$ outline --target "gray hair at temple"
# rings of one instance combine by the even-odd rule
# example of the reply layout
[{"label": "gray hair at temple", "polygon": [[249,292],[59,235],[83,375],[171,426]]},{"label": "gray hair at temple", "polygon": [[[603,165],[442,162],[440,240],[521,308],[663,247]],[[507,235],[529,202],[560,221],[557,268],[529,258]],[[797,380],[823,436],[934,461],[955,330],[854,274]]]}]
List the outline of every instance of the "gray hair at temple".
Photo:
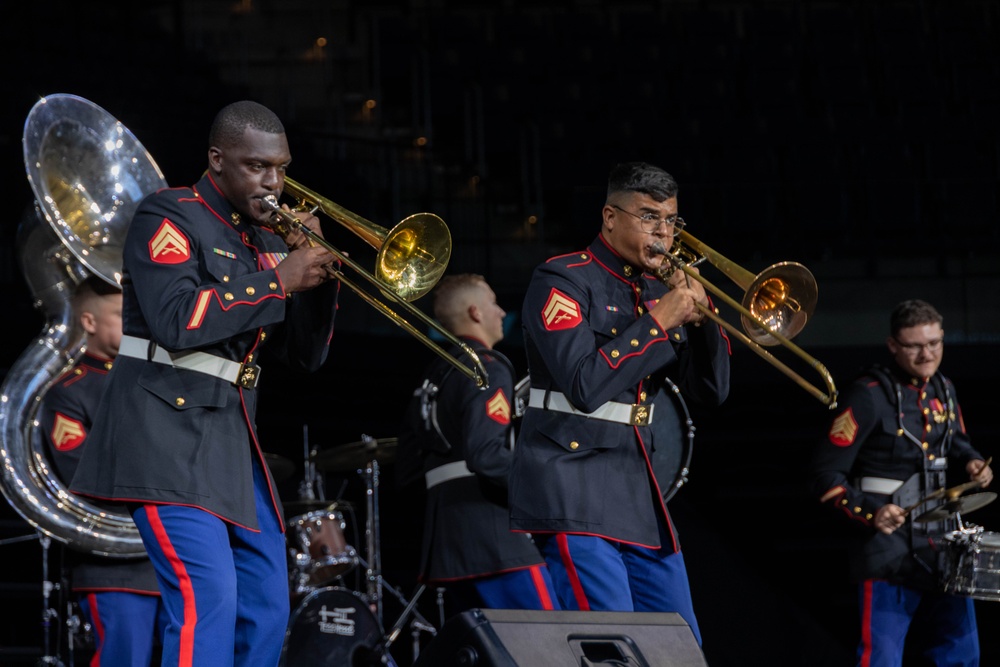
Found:
[{"label": "gray hair at temple", "polygon": [[241,140],[246,129],[249,128],[271,134],[285,134],[285,128],[276,114],[262,104],[248,100],[228,104],[217,113],[209,133],[209,146],[221,147],[232,146]]},{"label": "gray hair at temple", "polygon": [[608,183],[608,200],[610,201],[615,193],[636,192],[645,194],[660,202],[676,197],[678,193],[678,184],[671,175],[659,167],[643,162],[627,162],[616,165],[610,173]]},{"label": "gray hair at temple", "polygon": [[890,317],[890,334],[894,337],[903,329],[926,324],[943,324],[943,316],[930,304],[920,299],[909,299],[898,304],[893,310]]}]

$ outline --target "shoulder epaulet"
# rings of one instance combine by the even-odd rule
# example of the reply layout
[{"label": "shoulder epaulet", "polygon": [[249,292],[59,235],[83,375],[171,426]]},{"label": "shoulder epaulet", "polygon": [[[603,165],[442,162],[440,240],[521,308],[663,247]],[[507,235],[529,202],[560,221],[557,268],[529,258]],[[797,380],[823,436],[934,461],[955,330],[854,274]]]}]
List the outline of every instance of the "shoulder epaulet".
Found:
[{"label": "shoulder epaulet", "polygon": [[896,403],[899,395],[900,387],[899,383],[888,369],[880,364],[876,364],[864,370],[860,377],[872,377],[876,379],[886,394],[887,398],[894,404]]},{"label": "shoulder epaulet", "polygon": [[555,256],[548,259],[546,263],[550,264],[554,264],[566,267],[575,266],[592,262],[593,254],[587,250],[586,250]]}]

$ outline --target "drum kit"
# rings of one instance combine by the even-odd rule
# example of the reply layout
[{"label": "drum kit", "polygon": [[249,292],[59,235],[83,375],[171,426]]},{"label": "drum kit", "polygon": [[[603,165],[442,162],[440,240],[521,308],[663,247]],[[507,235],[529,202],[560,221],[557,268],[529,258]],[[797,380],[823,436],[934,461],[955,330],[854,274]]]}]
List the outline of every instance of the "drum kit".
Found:
[{"label": "drum kit", "polygon": [[[304,476],[299,485],[299,500],[284,503],[287,530],[292,610],[282,652],[281,667],[357,666],[395,664],[388,650],[409,621],[414,657],[419,653],[421,633],[436,634],[436,628],[424,619],[416,609],[417,600],[425,589],[421,585],[410,600],[382,578],[379,537],[378,498],[380,466],[395,460],[396,438],[377,439],[363,434],[360,441],[318,452],[308,445],[308,433],[305,429]],[[322,472],[359,473],[365,480],[365,547],[363,556],[350,544],[345,532],[349,520],[356,526],[352,504],[339,500],[325,500]],[[268,454],[264,457],[277,482],[290,478],[295,466],[282,457]],[[387,631],[383,622],[383,599],[387,591],[404,607],[400,617]],[[355,590],[344,584],[344,577],[359,570],[364,572],[364,591]]]},{"label": "drum kit", "polygon": [[981,492],[962,495],[966,492],[979,487],[979,482],[971,481],[947,489],[942,488],[903,510],[908,514],[926,502],[936,500],[945,501],[915,517],[913,522],[923,524],[955,519],[958,528],[945,534],[943,588],[945,592],[986,601],[1000,601],[1000,533],[983,530],[982,526],[964,522],[962,516],[992,503],[998,496],[993,492]]}]

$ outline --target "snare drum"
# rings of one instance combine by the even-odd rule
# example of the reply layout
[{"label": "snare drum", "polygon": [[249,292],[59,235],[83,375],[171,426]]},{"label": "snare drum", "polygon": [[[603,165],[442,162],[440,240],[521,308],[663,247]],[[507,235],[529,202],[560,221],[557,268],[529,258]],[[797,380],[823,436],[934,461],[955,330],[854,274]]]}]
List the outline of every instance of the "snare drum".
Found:
[{"label": "snare drum", "polygon": [[982,600],[1000,601],[1000,533],[987,531],[968,535],[963,535],[951,541],[947,554],[948,568],[945,581],[945,591],[951,593]]},{"label": "snare drum", "polygon": [[293,544],[290,549],[294,567],[303,574],[307,584],[314,587],[322,586],[345,574],[354,568],[359,561],[356,550],[346,542],[344,535],[346,524],[341,513],[332,506],[326,509],[314,511],[294,517],[288,521],[289,539]]}]

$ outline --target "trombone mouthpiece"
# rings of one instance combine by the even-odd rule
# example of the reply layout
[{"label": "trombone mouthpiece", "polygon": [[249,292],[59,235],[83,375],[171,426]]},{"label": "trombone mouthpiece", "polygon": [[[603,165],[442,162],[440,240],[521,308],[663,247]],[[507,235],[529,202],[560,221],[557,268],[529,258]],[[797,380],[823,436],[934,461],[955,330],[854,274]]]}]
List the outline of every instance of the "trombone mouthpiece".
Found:
[{"label": "trombone mouthpiece", "polygon": [[267,195],[261,199],[264,208],[272,211],[276,211],[280,209],[277,199],[274,195]]},{"label": "trombone mouthpiece", "polygon": [[662,241],[657,241],[649,248],[656,253],[662,255],[667,255],[668,251]]}]

